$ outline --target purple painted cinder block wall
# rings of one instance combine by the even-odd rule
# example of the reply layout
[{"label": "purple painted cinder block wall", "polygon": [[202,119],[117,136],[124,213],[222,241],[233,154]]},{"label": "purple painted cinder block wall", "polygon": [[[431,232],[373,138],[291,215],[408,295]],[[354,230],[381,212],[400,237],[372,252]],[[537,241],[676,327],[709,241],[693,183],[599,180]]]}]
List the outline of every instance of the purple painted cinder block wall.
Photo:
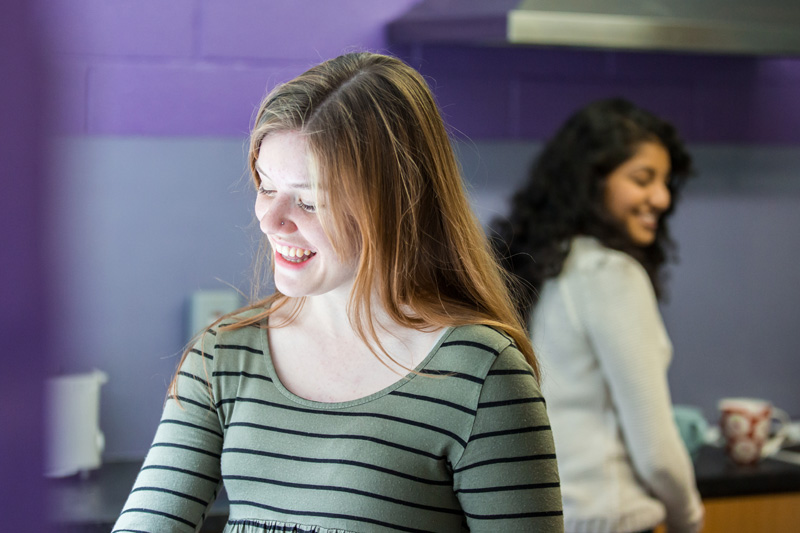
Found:
[{"label": "purple painted cinder block wall", "polygon": [[368,3],[361,0],[158,0],[69,0],[43,13],[58,53],[54,59],[60,95],[57,102],[57,131],[68,134],[158,136],[246,136],[253,111],[268,88],[294,77],[316,63],[351,49],[386,50],[383,28],[418,0],[396,0]]},{"label": "purple painted cinder block wall", "polygon": [[53,35],[59,99],[57,130],[69,134],[136,136],[245,136],[254,108],[267,89],[302,72],[311,65],[353,48],[390,51],[403,57],[429,77],[449,123],[455,131],[474,139],[541,139],[547,137],[571,111],[591,99],[613,95],[626,96],[674,121],[689,141],[719,143],[800,144],[800,58],[766,58],[532,48],[475,48],[456,46],[423,46],[391,49],[384,39],[385,24],[411,7],[418,0],[398,0],[366,3],[359,0],[73,0],[52,5],[42,14]]},{"label": "purple painted cinder block wall", "polygon": [[4,5],[0,19],[0,140],[0,166],[3,175],[0,199],[0,334],[3,338],[2,369],[0,373],[0,527],[3,531],[45,531],[42,510],[45,506],[41,473],[43,469],[42,427],[43,381],[48,356],[48,294],[41,243],[44,231],[43,218],[46,212],[42,197],[47,188],[42,170],[42,133],[40,117],[44,79],[41,45],[31,15],[32,2],[12,1]]},{"label": "purple painted cinder block wall", "polygon": [[456,130],[474,138],[509,139],[543,139],[548,137],[572,111],[593,99],[612,96],[624,96],[671,120],[687,140],[699,143],[800,144],[800,58],[726,56],[540,48],[473,48],[446,46],[428,46],[406,51],[410,62],[435,81],[437,97],[449,124]]}]

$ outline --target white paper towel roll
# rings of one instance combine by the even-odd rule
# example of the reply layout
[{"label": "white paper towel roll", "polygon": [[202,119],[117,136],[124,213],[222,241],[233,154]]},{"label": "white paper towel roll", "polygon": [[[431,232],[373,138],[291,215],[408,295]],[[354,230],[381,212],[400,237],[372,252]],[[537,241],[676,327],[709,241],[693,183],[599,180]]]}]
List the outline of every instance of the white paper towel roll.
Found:
[{"label": "white paper towel roll", "polygon": [[47,458],[45,466],[45,475],[49,477],[65,477],[100,467],[105,441],[99,426],[99,410],[100,388],[109,379],[103,371],[95,370],[89,373],[66,375],[48,379],[46,384],[47,440]]}]

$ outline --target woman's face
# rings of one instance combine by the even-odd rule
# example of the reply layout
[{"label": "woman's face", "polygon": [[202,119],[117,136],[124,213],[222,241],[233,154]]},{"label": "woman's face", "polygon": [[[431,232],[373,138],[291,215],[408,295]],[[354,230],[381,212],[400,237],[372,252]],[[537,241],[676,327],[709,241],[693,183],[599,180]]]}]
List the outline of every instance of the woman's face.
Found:
[{"label": "woman's face", "polygon": [[261,144],[256,166],[261,181],[255,206],[255,211],[261,230],[268,238],[274,257],[275,270],[274,275],[276,288],[285,295],[293,297],[310,296],[340,292],[344,298],[348,297],[356,272],[356,258],[346,262],[340,261],[320,222],[318,210],[325,207],[316,205],[310,173],[311,163],[305,139],[298,132],[282,132],[268,135]]},{"label": "woman's face", "polygon": [[661,143],[648,141],[639,144],[633,156],[610,173],[606,180],[604,203],[606,210],[617,223],[621,226],[633,243],[639,246],[648,246],[654,242],[660,217],[670,206],[671,196],[668,186],[670,170],[670,155]]}]

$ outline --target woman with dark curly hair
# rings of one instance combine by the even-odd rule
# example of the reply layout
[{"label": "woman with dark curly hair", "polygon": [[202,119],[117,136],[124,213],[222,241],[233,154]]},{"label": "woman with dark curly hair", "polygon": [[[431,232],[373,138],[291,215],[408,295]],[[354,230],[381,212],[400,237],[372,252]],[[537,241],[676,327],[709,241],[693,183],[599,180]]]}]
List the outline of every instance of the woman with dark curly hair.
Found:
[{"label": "woman with dark curly hair", "polygon": [[595,532],[636,532],[651,529],[665,521],[669,531],[696,531],[702,526],[703,512],[690,460],[673,421],[667,374],[672,349],[656,303],[663,293],[662,268],[674,251],[667,224],[680,190],[692,172],[692,161],[672,125],[623,99],[593,102],[573,115],[544,147],[525,186],[514,195],[509,219],[495,221],[494,228],[503,242],[498,247],[508,269],[522,279],[519,304],[531,327],[532,338],[543,366],[543,384],[559,459],[566,531]]}]

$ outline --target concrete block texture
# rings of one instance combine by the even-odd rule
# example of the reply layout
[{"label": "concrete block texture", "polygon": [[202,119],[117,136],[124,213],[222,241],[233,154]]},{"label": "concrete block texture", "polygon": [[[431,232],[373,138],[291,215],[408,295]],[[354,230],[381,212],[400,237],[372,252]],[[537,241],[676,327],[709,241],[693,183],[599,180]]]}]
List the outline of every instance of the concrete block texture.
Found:
[{"label": "concrete block texture", "polygon": [[295,76],[304,70],[305,66],[287,65],[280,67],[248,67],[236,65],[199,64],[181,65],[143,65],[120,64],[94,67],[89,77],[88,133],[92,135],[134,135],[225,136],[241,137],[247,135],[255,110],[268,89]]},{"label": "concrete block texture", "polygon": [[313,64],[350,50],[380,50],[386,47],[384,28],[386,24],[406,11],[417,0],[395,0],[387,2],[366,2],[362,0],[271,0],[267,2],[260,0],[202,0],[200,40],[203,57],[224,58],[293,59],[304,59]]},{"label": "concrete block texture", "polygon": [[318,62],[352,50],[384,51],[398,54],[427,77],[452,129],[471,139],[546,139],[570,112],[593,99],[609,96],[625,96],[673,121],[687,140],[698,142],[777,144],[800,143],[798,92],[800,85],[800,59],[796,57],[762,57],[575,49],[552,47],[481,47],[461,45],[419,45],[390,48],[385,36],[386,25],[412,7],[418,0],[175,0],[53,0],[37,9],[57,73],[55,94],[57,130],[72,134],[125,135],[238,136],[247,131],[252,114],[266,88],[296,75]]},{"label": "concrete block texture", "polygon": [[39,17],[51,37],[55,54],[137,58],[163,58],[186,57],[193,55],[197,5],[196,0],[171,0],[167,2],[159,0],[71,0],[48,3],[46,10],[42,9]]},{"label": "concrete block texture", "polygon": [[554,81],[525,81],[520,84],[520,128],[517,135],[526,138],[549,138],[570,115],[589,102],[602,98],[619,97],[626,98],[674,123],[679,130],[684,134],[691,129],[691,90],[684,85],[639,82],[635,84],[625,83],[607,79],[599,79],[593,82],[564,84]]}]

